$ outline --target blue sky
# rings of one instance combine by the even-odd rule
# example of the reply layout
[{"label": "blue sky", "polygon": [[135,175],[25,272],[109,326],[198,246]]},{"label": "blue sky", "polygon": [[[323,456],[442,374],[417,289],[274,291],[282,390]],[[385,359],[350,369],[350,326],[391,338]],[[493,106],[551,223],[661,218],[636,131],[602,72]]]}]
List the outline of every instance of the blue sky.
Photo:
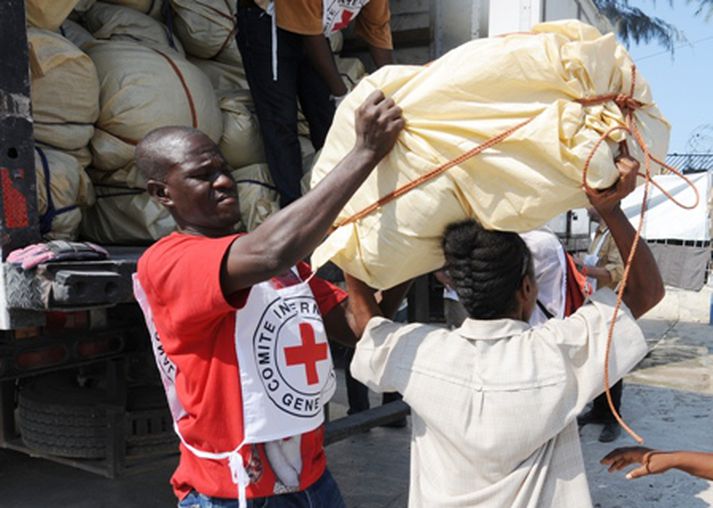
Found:
[{"label": "blue sky", "polygon": [[666,0],[651,1],[647,0],[638,0],[631,3],[649,14],[655,15],[673,24],[683,31],[691,45],[679,44],[673,57],[659,45],[655,43],[645,45],[631,46],[629,50],[642,74],[650,82],[655,100],[672,126],[669,152],[689,152],[687,143],[692,133],[701,125],[710,124],[710,150],[713,151],[713,18],[706,22],[703,15],[695,16],[695,5],[688,5],[682,0],[675,0],[673,9]]}]

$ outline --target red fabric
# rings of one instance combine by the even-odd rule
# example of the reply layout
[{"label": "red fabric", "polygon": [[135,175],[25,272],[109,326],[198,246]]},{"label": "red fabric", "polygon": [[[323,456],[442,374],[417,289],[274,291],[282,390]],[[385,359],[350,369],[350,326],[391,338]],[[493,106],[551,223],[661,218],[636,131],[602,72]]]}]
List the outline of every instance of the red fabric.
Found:
[{"label": "red fabric", "polygon": [[583,305],[586,299],[592,292],[586,277],[578,270],[573,258],[569,253],[565,252],[566,262],[566,284],[565,307],[565,316],[569,316],[574,313],[577,309]]},{"label": "red fabric", "polygon": [[[236,309],[244,305],[249,289],[231,296],[232,306],[223,295],[219,282],[220,267],[227,250],[238,235],[214,239],[184,234],[174,233],[150,247],[138,262],[138,277],[150,304],[158,334],[166,353],[177,367],[176,384],[177,393],[188,415],[180,421],[180,431],[189,444],[210,452],[232,451],[243,440],[243,419],[239,370],[234,344]],[[231,479],[227,461],[200,460],[182,445],[179,465],[171,480],[176,495],[180,500],[193,489],[206,495],[224,498],[237,498],[237,489]],[[303,467],[300,483],[301,490],[307,488],[323,474],[326,464],[323,446],[323,427],[302,435],[301,447]],[[247,446],[241,450],[246,464],[262,462],[262,473],[257,481],[250,484],[247,490],[247,498],[273,496],[275,478],[265,454],[263,445]],[[346,298],[346,293],[324,280],[313,277],[309,284],[324,316]],[[297,268],[304,280],[311,275],[310,267],[302,262]]]}]

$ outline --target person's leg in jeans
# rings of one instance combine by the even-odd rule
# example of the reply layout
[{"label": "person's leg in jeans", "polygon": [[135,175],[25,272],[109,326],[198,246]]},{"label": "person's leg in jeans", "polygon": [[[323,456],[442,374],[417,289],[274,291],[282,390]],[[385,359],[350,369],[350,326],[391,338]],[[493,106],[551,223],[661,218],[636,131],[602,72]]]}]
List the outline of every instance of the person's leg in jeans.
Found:
[{"label": "person's leg in jeans", "polygon": [[239,8],[237,18],[238,24],[237,41],[261,130],[268,166],[275,185],[279,191],[283,207],[300,197],[301,193],[302,163],[300,147],[297,135],[297,83],[303,50],[301,37],[278,28],[278,81],[273,81],[272,60],[271,17],[258,7]]},{"label": "person's leg in jeans", "polygon": [[[346,508],[339,488],[329,471],[326,470],[320,479],[304,491],[250,500],[247,503],[248,508]],[[239,503],[237,499],[223,499],[206,496],[193,491],[178,503],[178,508],[239,508]]]},{"label": "person's leg in jeans", "polygon": [[314,70],[306,55],[303,54],[298,77],[298,95],[302,111],[309,125],[311,142],[315,150],[320,150],[323,145],[335,113],[334,103],[330,98],[330,92],[322,77]]}]

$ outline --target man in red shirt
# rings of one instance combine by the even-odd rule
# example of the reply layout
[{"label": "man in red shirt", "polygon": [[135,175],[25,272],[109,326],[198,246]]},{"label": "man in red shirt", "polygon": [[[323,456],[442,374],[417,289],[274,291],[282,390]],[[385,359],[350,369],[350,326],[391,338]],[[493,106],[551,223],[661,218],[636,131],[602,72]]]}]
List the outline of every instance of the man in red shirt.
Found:
[{"label": "man in red shirt", "polygon": [[248,235],[232,234],[240,215],[235,182],[228,166],[215,144],[199,130],[170,126],[149,133],[136,148],[136,162],[146,179],[149,193],[170,210],[181,231],[157,241],[139,260],[134,292],[144,312],[181,445],[181,460],[171,482],[182,506],[267,506],[307,506],[331,508],[344,506],[338,488],[327,470],[323,444],[323,405],[335,390],[326,334],[353,344],[356,338],[347,325],[346,294],[312,275],[308,266],[301,262],[321,241],[340,210],[381,159],[390,151],[403,125],[400,109],[380,92],[374,92],[356,112],[357,142],[338,166],[308,194],[272,217]]}]

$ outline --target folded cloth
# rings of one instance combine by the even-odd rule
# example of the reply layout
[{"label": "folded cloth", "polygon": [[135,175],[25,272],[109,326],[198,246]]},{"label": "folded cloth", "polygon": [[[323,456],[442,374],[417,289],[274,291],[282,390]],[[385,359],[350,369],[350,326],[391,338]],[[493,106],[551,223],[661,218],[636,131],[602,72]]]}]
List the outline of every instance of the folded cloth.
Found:
[{"label": "folded cloth", "polygon": [[13,264],[21,265],[23,270],[28,270],[34,268],[41,263],[63,261],[88,260],[100,260],[109,258],[109,253],[102,247],[90,242],[72,242],[60,240],[50,241],[50,242],[34,244],[28,246],[24,248],[15,250],[8,255],[7,262]]}]

